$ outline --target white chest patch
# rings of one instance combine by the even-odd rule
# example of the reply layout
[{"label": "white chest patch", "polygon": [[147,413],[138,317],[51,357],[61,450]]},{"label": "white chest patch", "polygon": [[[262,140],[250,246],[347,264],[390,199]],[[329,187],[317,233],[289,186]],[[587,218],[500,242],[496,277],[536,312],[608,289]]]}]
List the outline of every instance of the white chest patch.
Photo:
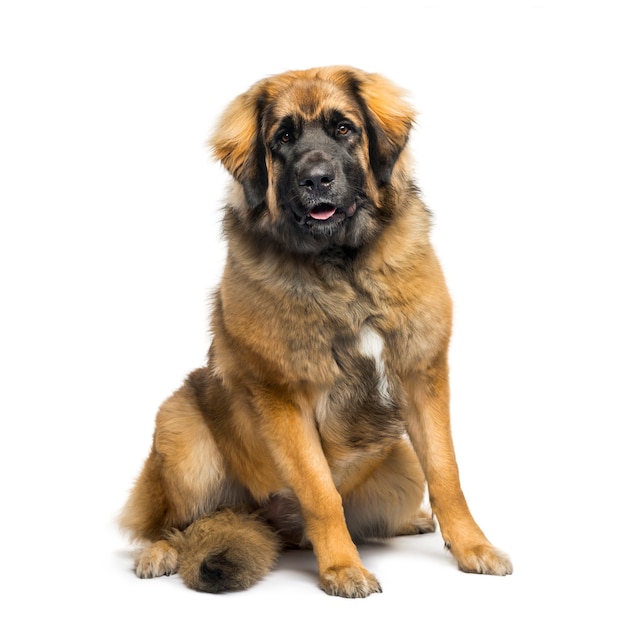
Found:
[{"label": "white chest patch", "polygon": [[388,379],[385,368],[385,363],[383,357],[384,346],[385,347],[383,338],[373,329],[367,325],[362,328],[360,335],[360,343],[359,348],[361,353],[365,356],[374,360],[378,378],[377,383],[378,390],[382,399],[387,403],[391,403],[391,393]]}]

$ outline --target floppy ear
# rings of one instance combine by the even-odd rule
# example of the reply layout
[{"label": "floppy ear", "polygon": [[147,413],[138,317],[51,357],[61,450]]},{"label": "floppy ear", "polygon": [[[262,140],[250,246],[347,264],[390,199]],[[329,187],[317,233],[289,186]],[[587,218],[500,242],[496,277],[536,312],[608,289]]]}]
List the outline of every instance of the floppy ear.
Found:
[{"label": "floppy ear", "polygon": [[365,108],[368,127],[370,160],[373,169],[381,183],[389,184],[395,163],[406,144],[411,130],[417,116],[417,112],[406,100],[406,92],[381,75],[375,74],[361,73],[358,77],[358,92]]},{"label": "floppy ear", "polygon": [[259,131],[260,124],[259,119],[262,106],[262,98],[257,89],[253,88],[247,92],[237,97],[227,108],[219,121],[216,129],[208,142],[214,157],[219,160],[229,172],[243,187],[246,198],[251,208],[255,208],[264,201],[268,184],[265,160],[265,150]]}]

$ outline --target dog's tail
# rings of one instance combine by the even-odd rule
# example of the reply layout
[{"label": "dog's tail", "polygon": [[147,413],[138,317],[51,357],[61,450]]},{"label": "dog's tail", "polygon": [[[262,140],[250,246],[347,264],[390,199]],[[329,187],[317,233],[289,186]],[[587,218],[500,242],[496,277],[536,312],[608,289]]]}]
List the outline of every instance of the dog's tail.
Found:
[{"label": "dog's tail", "polygon": [[198,519],[183,531],[174,530],[168,537],[168,542],[178,551],[178,572],[186,586],[194,590],[213,593],[246,589],[258,581],[274,567],[281,548],[281,541],[267,523],[256,515],[236,512],[229,509],[224,509]]}]

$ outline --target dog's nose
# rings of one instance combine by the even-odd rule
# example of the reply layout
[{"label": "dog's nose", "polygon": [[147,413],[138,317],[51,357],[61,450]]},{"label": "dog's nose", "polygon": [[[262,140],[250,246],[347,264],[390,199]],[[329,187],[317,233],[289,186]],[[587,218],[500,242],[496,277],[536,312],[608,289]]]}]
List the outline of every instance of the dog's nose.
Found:
[{"label": "dog's nose", "polygon": [[335,178],[335,171],[331,162],[315,162],[301,169],[298,178],[298,182],[301,187],[305,187],[311,191],[321,191],[328,190]]}]

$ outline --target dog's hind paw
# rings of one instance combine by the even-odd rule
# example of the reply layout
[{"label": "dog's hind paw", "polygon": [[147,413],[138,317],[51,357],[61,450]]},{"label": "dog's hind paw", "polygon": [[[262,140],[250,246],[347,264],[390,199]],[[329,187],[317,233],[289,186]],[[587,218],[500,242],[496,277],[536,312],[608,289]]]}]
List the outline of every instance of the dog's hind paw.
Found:
[{"label": "dog's hind paw", "polygon": [[320,586],[327,594],[337,596],[352,598],[361,598],[366,597],[373,593],[382,592],[382,588],[376,578],[364,568],[354,566],[352,567],[331,567],[323,572],[320,578]]},{"label": "dog's hind paw", "polygon": [[434,532],[436,529],[436,524],[433,516],[424,512],[420,512],[412,521],[402,526],[396,531],[396,535],[401,536],[422,534]]},{"label": "dog's hind paw", "polygon": [[166,540],[161,540],[144,547],[138,551],[135,557],[135,572],[138,577],[143,578],[152,578],[164,575],[171,575],[177,571],[178,561],[178,553]]}]

